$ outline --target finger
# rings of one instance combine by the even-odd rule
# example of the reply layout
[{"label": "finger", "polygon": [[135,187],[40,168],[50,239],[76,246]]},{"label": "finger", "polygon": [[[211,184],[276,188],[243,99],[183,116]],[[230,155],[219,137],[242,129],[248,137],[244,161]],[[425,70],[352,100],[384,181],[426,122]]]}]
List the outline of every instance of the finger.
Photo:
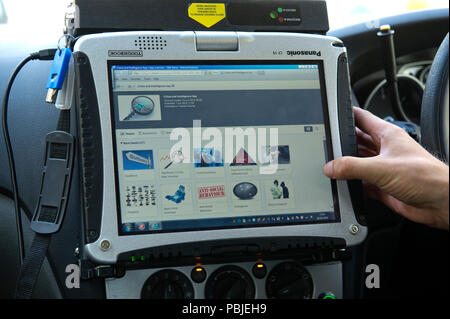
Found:
[{"label": "finger", "polygon": [[378,155],[378,153],[372,150],[362,146],[359,146],[358,149],[358,156],[361,157],[365,158],[370,157],[374,157]]},{"label": "finger", "polygon": [[365,146],[365,147],[378,152],[379,150],[379,148],[373,140],[371,136],[365,133],[358,128],[356,128],[357,142],[359,144]]},{"label": "finger", "polygon": [[375,186],[368,184],[363,184],[364,192],[366,196],[382,203],[393,211],[402,216],[414,222],[420,223],[434,227],[436,227],[435,223],[435,219],[432,213],[426,209],[422,209],[418,208],[408,205],[394,197],[384,192]]},{"label": "finger", "polygon": [[369,198],[374,200],[381,201],[381,196],[382,192],[379,188],[374,185],[367,183],[363,183],[363,189],[365,196]]},{"label": "finger", "polygon": [[377,201],[381,202],[386,206],[392,210],[405,217],[407,217],[407,212],[404,210],[408,206],[391,195],[383,191],[374,185],[365,183],[363,185],[364,193],[367,197]]},{"label": "finger", "polygon": [[379,164],[376,160],[376,157],[368,158],[347,157],[343,157],[337,159],[330,162],[325,165],[324,170],[325,175],[333,179],[342,180],[347,180],[358,179],[366,181],[370,183],[375,184],[378,179],[379,171]]},{"label": "finger", "polygon": [[383,191],[374,185],[365,183],[363,185],[364,193],[367,197],[377,201],[381,202],[386,206],[392,210],[405,217],[407,217],[407,212],[405,212],[405,209],[408,205],[400,201],[391,195]]},{"label": "finger", "polygon": [[385,129],[388,123],[378,117],[374,115],[368,111],[358,108],[354,107],[355,123],[359,129],[373,138],[375,143],[379,145],[380,137]]},{"label": "finger", "polygon": [[379,191],[379,201],[380,201],[392,210],[402,216],[414,222],[423,224],[428,225],[434,227],[435,219],[432,213],[428,210],[415,207],[409,205],[386,193]]}]

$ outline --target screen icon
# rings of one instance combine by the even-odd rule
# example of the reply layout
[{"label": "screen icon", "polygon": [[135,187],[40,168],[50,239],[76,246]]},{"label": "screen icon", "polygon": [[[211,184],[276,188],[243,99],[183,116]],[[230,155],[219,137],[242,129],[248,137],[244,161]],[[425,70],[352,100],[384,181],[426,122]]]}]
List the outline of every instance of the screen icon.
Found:
[{"label": "screen icon", "polygon": [[145,231],[149,230],[149,226],[147,222],[143,222],[139,223],[135,223],[135,230],[138,231]]},{"label": "screen icon", "polygon": [[118,95],[119,113],[119,117],[120,121],[150,121],[161,120],[161,116],[160,99],[159,95],[138,95],[140,96],[132,95]]},{"label": "screen icon", "polygon": [[139,170],[152,169],[154,168],[153,155],[153,150],[134,150],[130,151],[122,151],[123,163],[123,170]]}]

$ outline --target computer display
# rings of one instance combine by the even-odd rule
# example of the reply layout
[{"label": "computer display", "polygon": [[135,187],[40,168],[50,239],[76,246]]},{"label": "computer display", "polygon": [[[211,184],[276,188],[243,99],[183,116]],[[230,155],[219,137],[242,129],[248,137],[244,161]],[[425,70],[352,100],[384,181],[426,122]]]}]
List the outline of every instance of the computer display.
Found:
[{"label": "computer display", "polygon": [[130,235],[180,231],[340,222],[340,218],[335,181],[329,180],[323,173],[323,165],[333,158],[328,119],[322,62],[257,63],[219,62],[210,61],[206,64],[168,62],[158,63],[109,61],[110,98],[113,123],[113,135],[117,204],[120,235]]}]

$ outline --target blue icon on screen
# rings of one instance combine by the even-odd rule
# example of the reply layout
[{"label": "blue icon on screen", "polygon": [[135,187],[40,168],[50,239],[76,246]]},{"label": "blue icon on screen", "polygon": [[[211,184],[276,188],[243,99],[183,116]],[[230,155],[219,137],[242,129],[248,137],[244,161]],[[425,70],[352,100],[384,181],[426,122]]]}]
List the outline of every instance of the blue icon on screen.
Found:
[{"label": "blue icon on screen", "polygon": [[126,223],[122,224],[123,231],[126,232],[130,232],[134,231],[134,224],[130,223]]},{"label": "blue icon on screen", "polygon": [[154,169],[153,152],[152,150],[137,150],[133,151],[122,151],[123,165],[123,170],[143,170]]}]

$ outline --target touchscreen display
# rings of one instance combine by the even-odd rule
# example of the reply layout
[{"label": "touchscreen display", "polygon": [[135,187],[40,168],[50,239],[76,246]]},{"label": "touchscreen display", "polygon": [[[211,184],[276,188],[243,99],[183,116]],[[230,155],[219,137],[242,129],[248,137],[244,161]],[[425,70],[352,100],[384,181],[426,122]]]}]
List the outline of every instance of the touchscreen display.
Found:
[{"label": "touchscreen display", "polygon": [[119,234],[128,235],[181,231],[339,222],[340,217],[335,182],[328,179],[323,173],[323,165],[332,157],[322,62],[265,64],[244,62],[196,64],[108,61],[109,72],[115,172]]}]

